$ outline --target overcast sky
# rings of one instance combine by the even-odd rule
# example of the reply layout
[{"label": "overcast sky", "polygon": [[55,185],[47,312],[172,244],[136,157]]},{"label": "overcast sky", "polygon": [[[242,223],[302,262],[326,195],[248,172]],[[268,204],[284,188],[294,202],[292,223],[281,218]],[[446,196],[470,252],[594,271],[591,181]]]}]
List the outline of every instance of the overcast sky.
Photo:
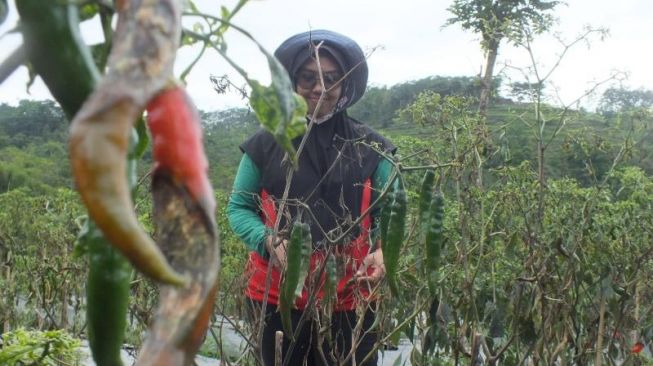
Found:
[{"label": "overcast sky", "polygon": [[[234,19],[234,23],[246,29],[271,52],[290,35],[312,29],[331,29],[355,39],[365,51],[378,47],[369,60],[371,85],[388,86],[433,75],[454,76],[471,76],[479,73],[483,60],[476,35],[464,31],[458,26],[442,27],[450,15],[446,10],[452,0],[406,0],[400,1],[370,0],[251,0]],[[650,18],[653,13],[653,0],[567,0],[568,4],[556,8],[556,15],[560,20],[555,30],[569,42],[588,25],[610,28],[610,36],[601,42],[596,36],[589,48],[581,44],[569,52],[552,79],[565,103],[571,102],[595,81],[604,79],[617,70],[629,73],[629,78],[624,83],[625,87],[653,89],[653,73],[651,66],[653,55],[653,23]],[[242,83],[230,67],[214,52],[206,53],[187,80],[190,93],[201,110],[213,110],[246,105],[236,94],[216,95],[209,81],[209,76],[228,74],[238,85]],[[269,78],[265,60],[252,43],[231,30],[228,37],[228,53],[255,78],[265,83]],[[0,86],[0,102],[16,104],[18,100],[26,98],[41,99],[50,97],[40,80],[31,88],[31,95],[25,92],[28,71],[22,67]],[[541,70],[547,71],[554,63],[562,48],[552,36],[542,36],[534,46]],[[527,54],[522,50],[502,43],[497,68],[501,71],[506,63],[519,67],[528,66]],[[0,61],[21,43],[20,35],[6,34],[0,38]],[[102,40],[98,22],[93,20],[82,25],[83,35],[89,44]],[[197,0],[201,10],[218,15],[220,4],[231,8],[237,1]],[[198,52],[198,48],[185,47],[178,54],[176,70],[179,74]],[[15,26],[17,17],[11,1],[11,15],[0,28],[0,35]],[[185,24],[192,27],[193,20]],[[592,99],[586,102],[591,107]]]}]

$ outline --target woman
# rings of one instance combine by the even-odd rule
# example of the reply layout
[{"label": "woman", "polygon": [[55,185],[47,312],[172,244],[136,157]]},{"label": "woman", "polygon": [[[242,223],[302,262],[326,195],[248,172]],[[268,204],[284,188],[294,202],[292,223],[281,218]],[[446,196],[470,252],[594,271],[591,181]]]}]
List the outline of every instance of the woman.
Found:
[{"label": "woman", "polygon": [[[299,169],[293,173],[277,234],[273,230],[279,214],[278,209],[287,184],[288,165],[284,160],[284,153],[268,132],[260,130],[240,146],[244,154],[239,166],[227,212],[232,228],[251,250],[245,274],[248,280],[246,294],[256,313],[265,307],[265,320],[261,353],[265,365],[274,365],[274,334],[283,329],[277,309],[280,275],[285,267],[287,234],[294,220],[310,223],[313,245],[310,274],[292,312],[293,330],[300,324],[299,335],[292,343],[288,334],[283,341],[283,358],[291,357],[285,365],[329,365],[350,364],[354,356],[358,365],[376,365],[377,359],[373,346],[377,339],[375,329],[370,329],[374,319],[373,302],[368,295],[384,274],[383,257],[373,229],[379,209],[375,207],[363,220],[358,220],[386,185],[393,166],[383,157],[395,152],[394,146],[370,128],[348,116],[345,110],[361,98],[366,88],[368,71],[364,53],[352,39],[331,31],[317,30],[296,35],[288,39],[276,50],[275,55],[289,72],[296,92],[307,101],[309,130],[305,145],[299,157]],[[335,299],[324,299],[322,287],[324,262],[327,255],[334,255],[341,270]],[[307,308],[323,309],[333,304],[330,322],[331,338],[318,331],[320,322],[312,311],[299,321]],[[362,332],[353,332],[358,320],[363,322]],[[267,268],[271,268],[271,280],[266,290]],[[363,320],[356,317],[356,307],[362,308]],[[303,136],[294,141],[297,148]]]}]

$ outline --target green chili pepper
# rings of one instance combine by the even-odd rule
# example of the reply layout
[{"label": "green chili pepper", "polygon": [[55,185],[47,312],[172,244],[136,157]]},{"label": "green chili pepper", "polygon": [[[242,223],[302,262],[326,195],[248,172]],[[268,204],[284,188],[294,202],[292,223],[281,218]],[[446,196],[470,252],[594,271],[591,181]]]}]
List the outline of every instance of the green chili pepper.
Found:
[{"label": "green chili pepper", "polygon": [[443,193],[439,192],[433,195],[430,210],[431,215],[430,217],[429,228],[425,240],[426,264],[426,270],[429,288],[432,294],[436,294],[435,282],[440,260],[440,255],[443,244],[443,238],[444,200]]},{"label": "green chili pepper", "polygon": [[336,290],[337,286],[338,280],[335,255],[333,253],[329,253],[326,258],[326,263],[325,267],[326,271],[324,293],[325,293],[324,297],[327,301],[331,301],[336,302],[337,292]]},{"label": "green chili pepper", "polygon": [[395,193],[394,200],[391,205],[390,216],[388,226],[387,239],[382,245],[386,274],[392,295],[398,295],[398,288],[396,280],[396,274],[398,266],[400,251],[403,244],[405,229],[405,225],[407,209],[407,195],[400,180],[400,186]]},{"label": "green chili pepper", "polygon": [[118,366],[122,365],[120,354],[125,332],[132,271],[130,264],[117,250],[110,245],[92,221],[88,220],[85,228],[80,235],[80,244],[86,245],[89,253],[89,271],[86,291],[87,297],[87,328],[89,343],[95,363],[99,366]]},{"label": "green chili pepper", "polygon": [[60,1],[20,0],[15,3],[20,16],[20,28],[22,32],[29,60],[37,73],[44,81],[53,96],[61,106],[69,119],[75,115],[85,100],[91,93],[100,77],[100,73],[94,63],[90,50],[84,43],[79,31],[79,17],[78,10],[74,2]]},{"label": "green chili pepper", "polygon": [[380,230],[381,244],[385,243],[387,240],[388,226],[390,218],[391,206],[394,200],[395,192],[392,190],[388,192],[385,199],[383,208],[381,209],[379,226]]},{"label": "green chili pepper", "polygon": [[282,321],[282,325],[287,336],[292,337],[291,317],[290,314],[296,298],[296,289],[300,284],[300,280],[302,269],[302,247],[306,239],[305,238],[306,233],[304,224],[299,221],[295,221],[292,230],[290,240],[286,249],[286,266],[283,278],[280,286],[279,309]]},{"label": "green chili pepper", "polygon": [[423,236],[428,232],[429,212],[429,208],[431,204],[433,193],[433,186],[435,178],[435,172],[432,170],[427,170],[425,173],[423,178],[419,195],[418,212],[418,222],[420,226]]},{"label": "green chili pepper", "polygon": [[295,296],[297,297],[301,296],[302,291],[304,287],[304,283],[309,272],[310,268],[310,258],[312,250],[312,241],[310,225],[306,223],[302,223],[302,237],[301,256],[301,260],[300,273],[298,283],[295,289]]}]

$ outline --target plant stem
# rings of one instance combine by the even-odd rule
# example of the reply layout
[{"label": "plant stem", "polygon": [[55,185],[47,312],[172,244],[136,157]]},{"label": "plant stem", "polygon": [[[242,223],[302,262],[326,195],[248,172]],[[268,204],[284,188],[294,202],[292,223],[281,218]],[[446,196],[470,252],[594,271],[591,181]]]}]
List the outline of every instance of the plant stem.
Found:
[{"label": "plant stem", "polygon": [[602,289],[601,292],[600,298],[599,323],[598,333],[597,337],[596,350],[595,366],[602,366],[602,356],[603,340],[603,336],[605,324],[605,311],[606,303],[604,294]]}]

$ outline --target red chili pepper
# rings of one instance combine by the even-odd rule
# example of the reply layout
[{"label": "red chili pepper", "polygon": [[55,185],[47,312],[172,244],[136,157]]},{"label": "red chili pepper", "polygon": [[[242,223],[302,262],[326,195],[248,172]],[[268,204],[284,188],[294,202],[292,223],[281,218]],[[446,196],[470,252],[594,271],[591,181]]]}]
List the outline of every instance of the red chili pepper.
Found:
[{"label": "red chili pepper", "polygon": [[644,346],[645,345],[641,342],[637,342],[632,346],[631,351],[633,353],[639,353],[643,350]]},{"label": "red chili pepper", "polygon": [[152,99],[147,106],[148,115],[147,119],[153,140],[153,153],[156,164],[155,169],[166,169],[171,172],[175,180],[185,186],[193,199],[197,201],[209,217],[213,218],[215,207],[215,201],[211,184],[207,176],[208,168],[208,162],[204,153],[202,141],[202,132],[199,115],[197,111],[183,87],[176,86],[164,90]]}]

